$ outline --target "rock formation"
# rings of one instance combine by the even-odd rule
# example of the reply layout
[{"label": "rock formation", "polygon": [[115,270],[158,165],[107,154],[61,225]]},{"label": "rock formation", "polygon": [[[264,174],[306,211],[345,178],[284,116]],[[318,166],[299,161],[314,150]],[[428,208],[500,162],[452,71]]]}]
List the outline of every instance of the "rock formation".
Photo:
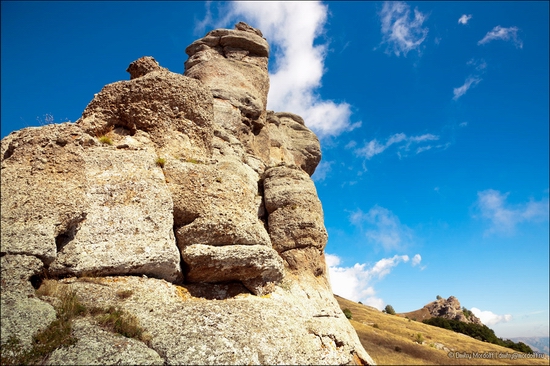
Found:
[{"label": "rock formation", "polygon": [[467,323],[472,323],[482,325],[482,321],[469,311],[466,315],[462,308],[460,303],[456,297],[451,296],[447,299],[442,298],[435,301],[424,306],[424,307],[432,317],[441,317],[447,319],[458,320]]},{"label": "rock formation", "polygon": [[15,340],[25,349],[31,349],[34,335],[55,320],[59,299],[34,292],[53,285],[75,295],[88,309],[99,307],[120,309],[133,316],[149,336],[146,343],[133,339],[116,343],[116,336],[101,328],[96,317],[87,312],[71,323],[77,344],[56,349],[44,362],[50,364],[96,363],[179,364],[373,364],[335,300],[328,283],[323,250],[327,240],[322,208],[311,177],[321,157],[319,140],[298,115],[266,111],[269,82],[267,67],[269,47],[260,31],[240,22],[234,30],[217,29],[188,46],[184,76],[161,67],[152,57],[144,57],[129,65],[130,80],[106,85],[91,101],[78,121],[15,131],[1,141],[1,164],[2,358],[7,344]]}]

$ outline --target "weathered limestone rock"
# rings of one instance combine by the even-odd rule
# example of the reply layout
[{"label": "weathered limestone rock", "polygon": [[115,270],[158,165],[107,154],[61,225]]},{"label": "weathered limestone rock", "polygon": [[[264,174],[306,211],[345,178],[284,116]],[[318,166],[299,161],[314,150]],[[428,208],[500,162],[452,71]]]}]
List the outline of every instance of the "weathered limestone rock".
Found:
[{"label": "weathered limestone rock", "polygon": [[[100,297],[104,307],[116,306],[133,315],[139,320],[139,324],[151,334],[150,347],[163,357],[168,365],[196,364],[353,364],[354,356],[369,364],[375,364],[362,348],[355,332],[337,305],[333,296],[321,277],[306,276],[299,280],[291,275],[288,283],[275,287],[273,293],[261,297],[243,293],[239,295],[225,298],[221,301],[198,298],[190,294],[191,286],[175,286],[162,280],[133,277],[107,277],[91,281],[69,279],[62,281],[73,289],[86,306],[93,306]],[[133,295],[123,301],[117,296],[117,292],[132,289]]]},{"label": "weathered limestone rock", "polygon": [[163,71],[161,70],[167,71],[167,69],[161,67],[158,63],[154,58],[149,56],[145,56],[135,61],[130,64],[126,71],[130,73],[131,77],[131,80],[138,78],[147,74],[154,71]]},{"label": "weathered limestone rock", "polygon": [[439,299],[431,303],[424,306],[429,312],[433,317],[441,317],[443,318],[461,321],[467,323],[472,323],[482,325],[481,320],[471,313],[467,318],[463,311],[460,303],[456,297],[451,296],[447,299]]},{"label": "weathered limestone rock", "polygon": [[288,168],[283,166],[268,169],[265,174],[264,188],[265,194],[265,206],[269,215],[269,231],[273,246],[278,252],[283,252],[291,249],[313,247],[323,250],[328,238],[323,222],[323,213],[321,204],[318,198],[314,184],[307,173],[301,170]]},{"label": "weathered limestone rock", "polygon": [[243,245],[213,246],[197,244],[186,247],[182,252],[183,259],[188,265],[189,269],[186,277],[189,282],[214,282],[241,281],[255,294],[262,294],[267,291],[263,290],[264,284],[273,283],[279,283],[283,277],[283,261],[276,251],[263,245]]},{"label": "weathered limestone rock", "polygon": [[103,275],[120,274],[144,274],[172,281],[180,281],[182,277],[179,252],[176,247],[172,221],[173,204],[161,170],[155,162],[155,153],[147,150],[129,151],[112,147],[96,147],[88,150],[88,154],[83,156],[87,182],[86,198],[88,203],[84,217],[63,239],[57,239],[57,257],[48,269],[52,275],[82,275],[98,273]]},{"label": "weathered limestone rock", "polygon": [[76,344],[67,348],[60,348],[54,351],[48,359],[45,365],[116,365],[121,364],[144,365],[164,365],[164,359],[156,352],[138,340],[124,337],[121,335],[108,332],[95,325],[86,319],[76,319],[72,325],[72,333],[78,340]]},{"label": "weathered limestone rock", "polygon": [[176,162],[165,165],[165,173],[174,198],[174,224],[180,249],[192,244],[227,245],[235,244],[264,245],[271,247],[271,242],[264,223],[261,219],[262,198],[258,190],[258,175],[248,166],[234,160],[227,159],[213,164],[207,164],[184,162]]},{"label": "weathered limestone rock", "polygon": [[[128,150],[100,144],[74,124],[62,124],[57,130],[54,125],[22,130],[1,141],[8,145],[2,157],[2,253],[33,255],[41,259],[49,268],[50,275],[83,274],[145,274],[173,281],[181,280],[180,255],[176,246],[172,226],[172,201],[161,170],[155,162],[156,156],[154,149]],[[140,139],[152,145],[151,141],[137,134],[134,144]],[[113,140],[127,138],[112,132]]]},{"label": "weathered limestone rock", "polygon": [[48,359],[49,364],[101,364],[108,363],[151,364],[374,364],[333,297],[327,277],[323,250],[327,241],[322,208],[311,177],[321,158],[319,139],[306,127],[302,118],[291,113],[267,111],[269,46],[260,31],[240,22],[232,29],[216,29],[188,47],[185,76],[164,70],[152,57],[143,57],[129,65],[130,80],[106,85],[92,100],[77,122],[16,131],[2,140],[0,150],[1,166],[2,346],[15,336],[28,348],[33,335],[56,318],[54,307],[36,297],[33,286],[38,287],[43,276],[74,291],[87,308],[115,306],[133,315],[153,338],[147,344],[123,338],[99,329],[89,314],[73,321],[74,332],[80,340],[71,347],[57,349]]},{"label": "weathered limestone rock", "polygon": [[[160,147],[167,145],[172,141],[177,142],[177,151],[172,152],[178,157],[209,156],[211,152],[212,126],[212,101],[211,92],[196,80],[161,69],[152,71],[128,81],[115,82],[104,87],[87,106],[77,124],[87,133],[96,136],[106,135],[111,129],[119,127],[124,128],[128,134],[133,135],[139,130],[148,133],[153,141]],[[139,61],[135,61],[128,69],[134,71],[133,66]],[[139,70],[138,76],[145,71]]]},{"label": "weathered limestone rock", "polygon": [[41,273],[43,269],[43,264],[36,256],[14,255],[6,255],[1,258],[1,302],[0,300],[1,328],[0,337],[2,345],[6,344],[10,338],[15,337],[23,349],[27,349],[31,346],[33,334],[45,328],[56,319],[56,312],[51,305],[35,297],[31,279]]},{"label": "weathered limestone rock", "polygon": [[297,165],[311,176],[314,172],[321,159],[321,154],[319,141],[316,135],[305,126],[305,122],[301,117],[291,113],[283,112],[275,113],[268,111],[267,117],[271,146],[270,165],[277,165],[277,163],[282,162],[288,165]]}]

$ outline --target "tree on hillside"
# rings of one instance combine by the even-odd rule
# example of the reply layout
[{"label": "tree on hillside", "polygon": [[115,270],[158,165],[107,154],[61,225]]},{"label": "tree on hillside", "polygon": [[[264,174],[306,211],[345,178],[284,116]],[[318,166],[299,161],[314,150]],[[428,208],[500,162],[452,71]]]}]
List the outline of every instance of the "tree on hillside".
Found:
[{"label": "tree on hillside", "polygon": [[437,295],[436,298],[437,300],[441,300],[443,298],[439,295]]},{"label": "tree on hillside", "polygon": [[391,315],[395,315],[396,314],[394,309],[391,305],[387,304],[389,305],[385,305],[387,306],[385,307],[384,312]]}]

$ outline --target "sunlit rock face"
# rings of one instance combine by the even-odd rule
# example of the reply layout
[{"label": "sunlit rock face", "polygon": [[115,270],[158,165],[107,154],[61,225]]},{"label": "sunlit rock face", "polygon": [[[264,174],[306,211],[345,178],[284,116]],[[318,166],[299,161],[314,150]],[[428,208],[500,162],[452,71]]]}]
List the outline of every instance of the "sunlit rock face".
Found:
[{"label": "sunlit rock face", "polygon": [[74,292],[86,307],[114,306],[132,315],[149,336],[146,344],[134,339],[113,359],[111,334],[100,329],[90,313],[74,320],[74,332],[80,335],[75,347],[57,349],[46,363],[96,363],[106,360],[123,363],[214,364],[373,364],[333,297],[327,277],[324,256],[327,235],[323,220],[323,210],[311,177],[321,158],[320,142],[298,115],[266,110],[269,81],[267,66],[270,47],[260,31],[240,22],[232,29],[216,29],[188,46],[185,75],[175,74],[160,66],[152,57],[142,57],[129,65],[130,80],[107,84],[91,101],[78,121],[16,131],[1,141],[2,179],[2,346],[15,336],[26,350],[32,346],[32,335],[49,326],[59,302],[54,296],[42,296],[46,282]]}]

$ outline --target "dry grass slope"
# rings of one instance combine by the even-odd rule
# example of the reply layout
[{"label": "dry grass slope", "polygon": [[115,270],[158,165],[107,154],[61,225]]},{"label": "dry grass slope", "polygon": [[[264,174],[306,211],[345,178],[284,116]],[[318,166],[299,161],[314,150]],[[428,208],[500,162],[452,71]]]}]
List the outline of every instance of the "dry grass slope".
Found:
[{"label": "dry grass slope", "polygon": [[[383,313],[374,308],[367,306],[335,296],[342,309],[349,308],[352,314],[351,323],[356,330],[360,340],[364,347],[378,365],[413,365],[417,364],[452,365],[549,365],[549,359],[510,359],[522,355],[513,350],[477,340],[468,336],[407,319],[403,317]],[[423,339],[423,344],[416,343],[419,339]],[[436,349],[439,345],[447,349]],[[471,355],[471,359],[463,358]]]}]

